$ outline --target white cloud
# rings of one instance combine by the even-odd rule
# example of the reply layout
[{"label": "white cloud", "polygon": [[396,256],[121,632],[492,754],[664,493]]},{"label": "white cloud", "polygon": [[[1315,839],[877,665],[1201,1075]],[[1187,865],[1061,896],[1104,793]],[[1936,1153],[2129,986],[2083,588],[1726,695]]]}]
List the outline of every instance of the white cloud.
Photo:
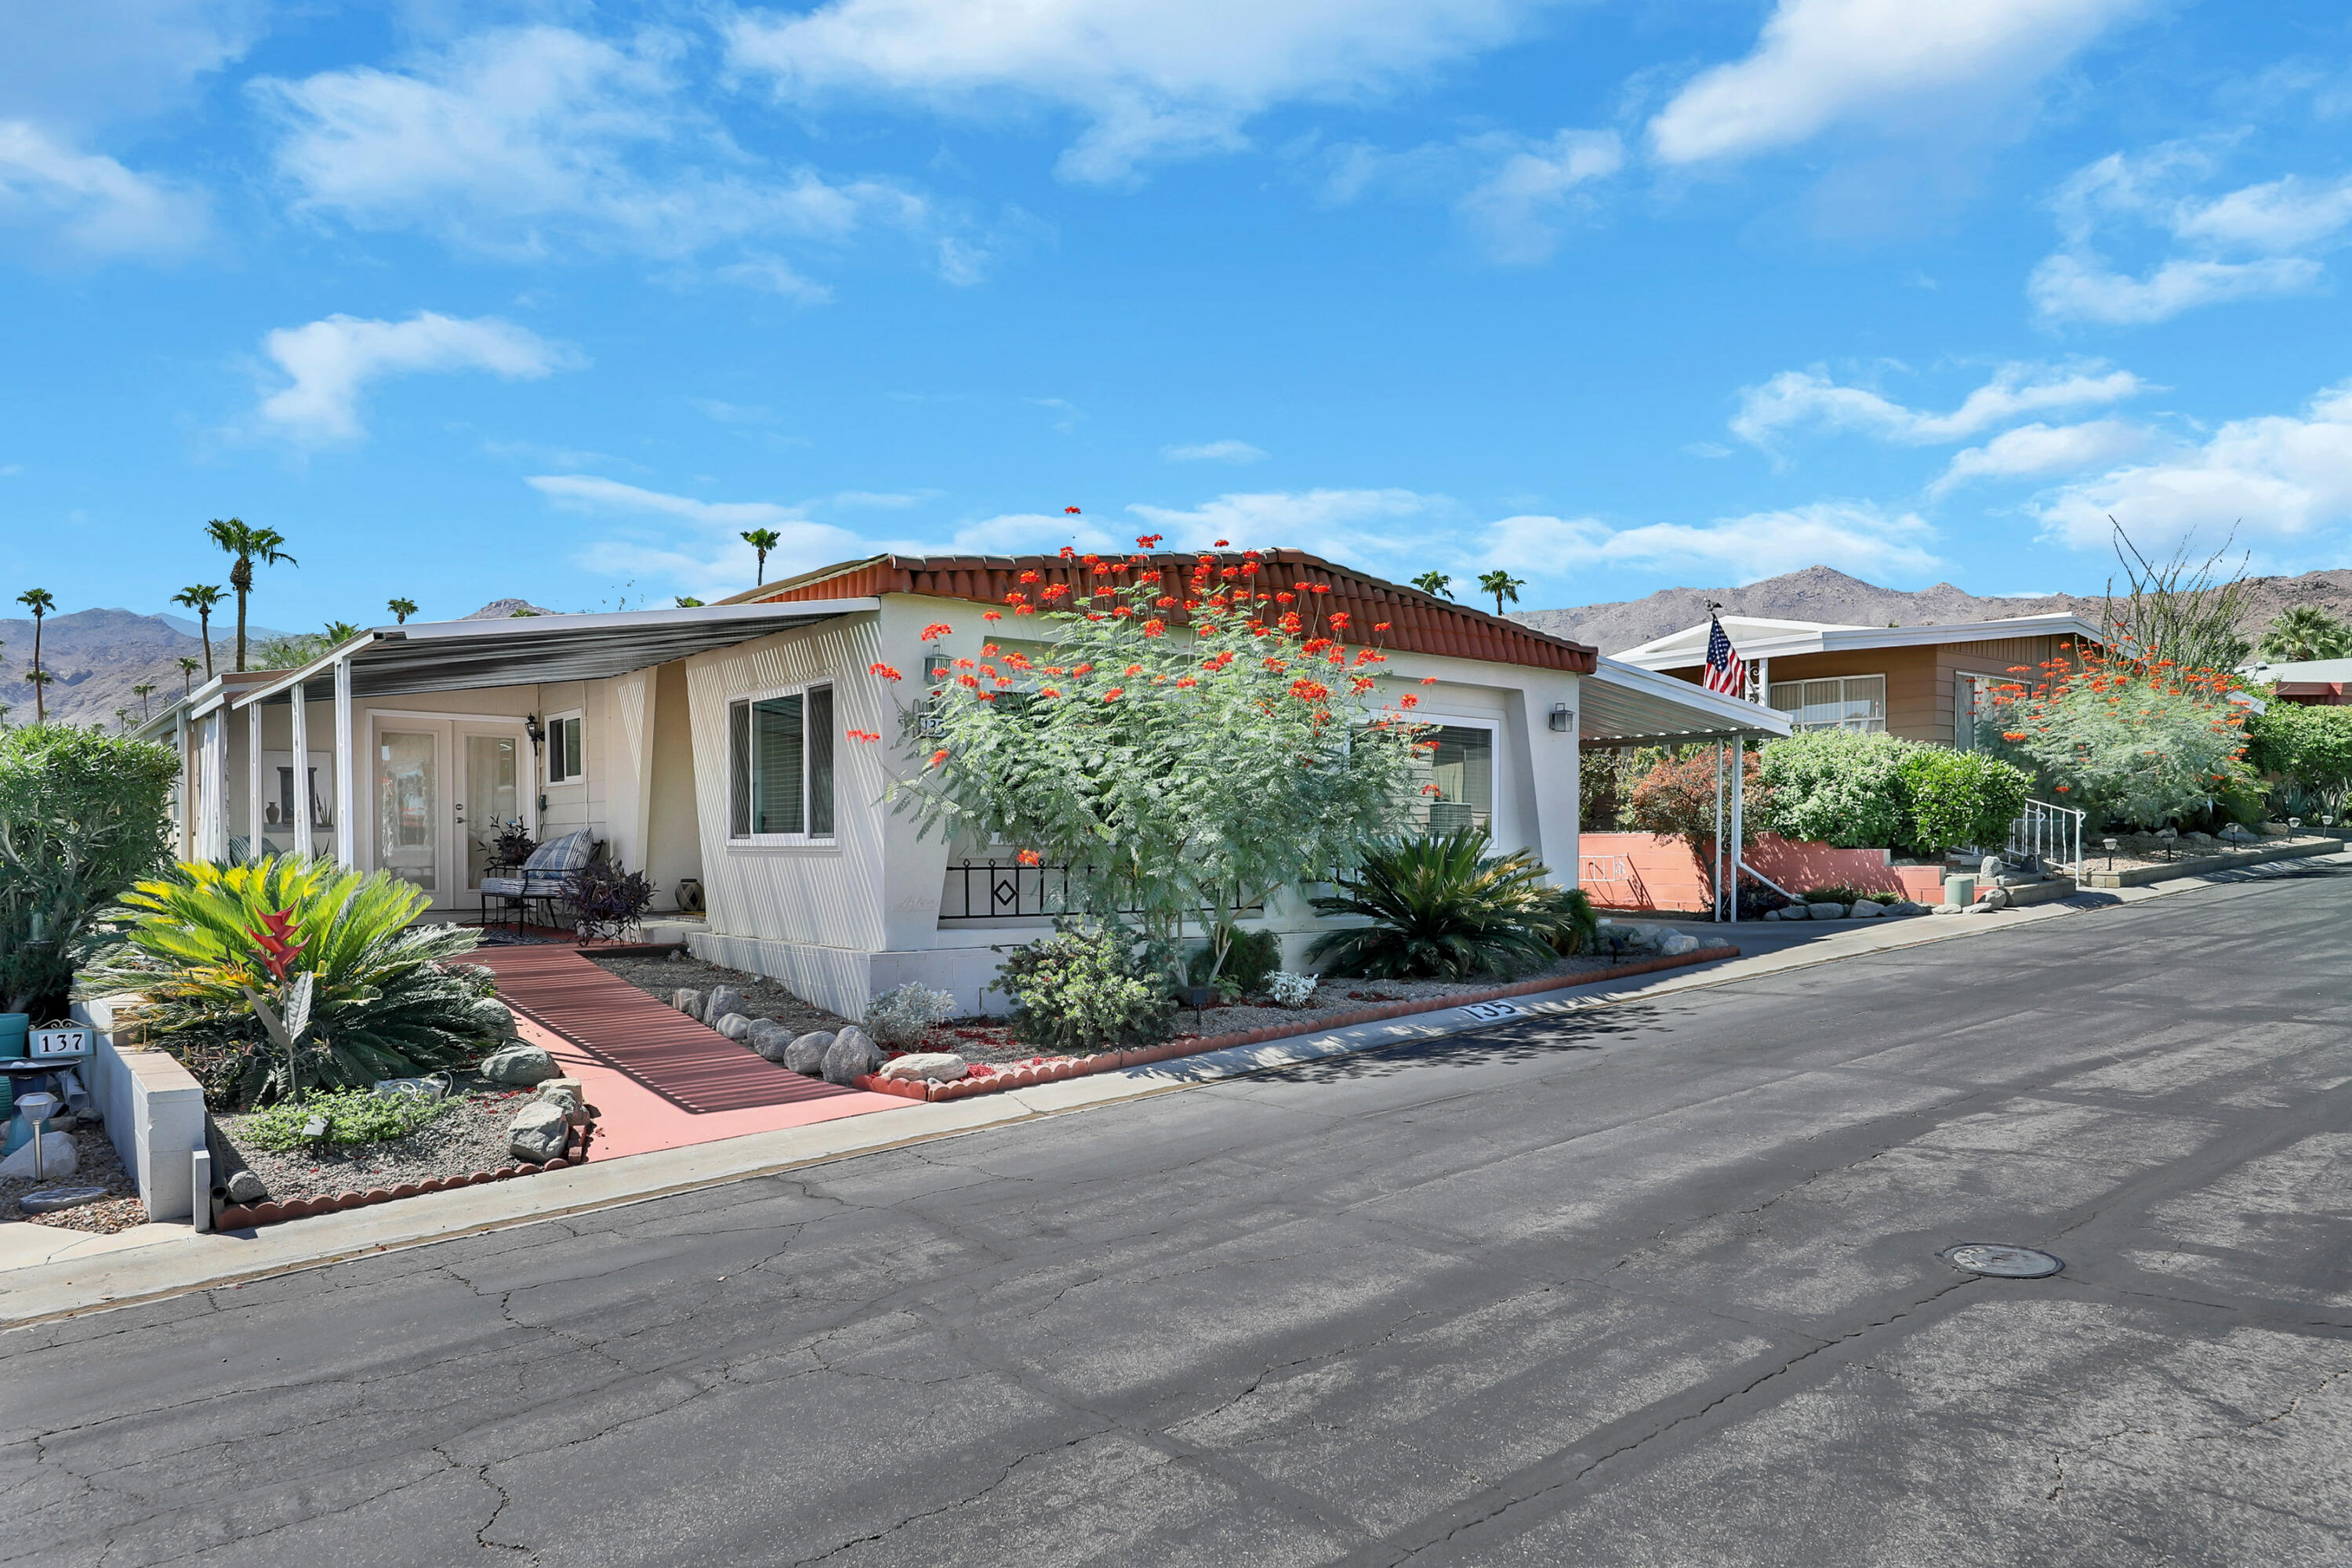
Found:
[{"label": "white cloud", "polygon": [[[2063,242],[2030,276],[2027,294],[2042,320],[2139,325],[2167,320],[2189,309],[2220,302],[2303,291],[2319,285],[2326,274],[2321,261],[2303,253],[2340,243],[2352,229],[2352,177],[2321,181],[2293,174],[2205,199],[2190,188],[2210,177],[2216,163],[2209,149],[2176,142],[2137,155],[2111,154],[2079,171],[2060,187],[2053,202]],[[2106,255],[2114,242],[2152,235],[2161,247],[2179,252],[2154,261],[2140,274],[2116,267]]]},{"label": "white cloud", "polygon": [[2150,432],[2126,420],[2110,419],[2055,426],[2037,422],[2004,431],[1987,443],[1958,452],[1945,472],[1931,488],[1930,493],[1938,495],[1969,480],[2033,478],[2078,473],[2132,455],[2149,446]]},{"label": "white cloud", "polygon": [[1749,56],[1697,76],[1650,122],[1650,139],[1659,158],[1675,164],[1741,157],[1801,143],[1841,123],[1914,130],[1990,119],[1987,110],[2031,88],[2141,5],[2139,0],[1780,0]]},{"label": "white cloud", "polygon": [[781,99],[800,103],[843,93],[906,97],[949,111],[1000,114],[1012,102],[1071,110],[1090,123],[1060,161],[1064,175],[1090,182],[1127,179],[1139,161],[1235,148],[1250,117],[1286,100],[1354,101],[1508,37],[1534,0],[1023,0],[984,6],[956,0],[832,0],[804,13],[741,12],[729,25],[730,60],[739,70],[770,79]]},{"label": "white cloud", "polygon": [[808,167],[775,171],[744,153],[685,101],[672,66],[673,41],[649,33],[626,48],[556,26],[485,32],[398,71],[364,67],[255,83],[257,98],[277,124],[276,167],[310,211],[335,214],[361,228],[418,228],[464,247],[508,258],[534,258],[576,248],[684,260],[718,247],[752,247],[730,273],[737,280],[806,300],[823,292],[762,247],[776,239],[839,244],[870,224],[925,231],[933,218],[921,197],[880,180],[830,184]]},{"label": "white cloud", "polygon": [[1823,502],[1802,507],[1728,518],[1704,524],[1657,523],[1613,530],[1593,520],[1527,515],[1503,519],[1486,530],[1487,551],[1477,559],[1495,561],[1514,570],[1551,576],[1581,566],[1631,566],[1688,573],[1700,570],[1720,571],[1740,584],[1822,563],[1833,563],[1843,571],[1902,576],[1928,573],[1942,563],[1926,546],[1933,531],[1920,517],[1909,512],[1892,514],[1867,503]]},{"label": "white cloud", "polygon": [[24,121],[0,121],[0,223],[52,237],[60,250],[91,258],[180,253],[201,244],[210,236],[209,203],[201,192],[158,177],[138,174],[110,157],[78,151]]},{"label": "white cloud", "polygon": [[404,322],[360,319],[340,314],[297,328],[278,329],[264,337],[263,351],[291,383],[265,398],[259,411],[265,420],[298,440],[315,443],[356,439],[363,434],[358,416],[359,401],[370,383],[390,375],[478,369],[510,379],[533,379],[586,363],[579,353],[496,318],[463,320],[422,311]]},{"label": "white cloud", "polygon": [[1913,410],[1865,388],[1841,384],[1822,371],[1780,373],[1760,386],[1746,389],[1729,428],[1747,441],[1769,449],[1775,436],[1802,426],[1860,432],[1903,444],[1930,445],[1959,440],[2028,413],[2116,402],[2147,390],[2145,383],[2129,372],[2106,370],[2095,362],[2058,367],[2015,362],[2000,366],[1990,380],[1947,414]]},{"label": "white cloud", "polygon": [[2304,540],[2352,528],[2352,382],[2321,391],[2302,416],[2273,416],[2227,422],[2201,445],[2058,489],[2038,510],[2047,535],[2081,548],[2105,544],[2111,515],[2137,539],[2158,541],[2197,533],[2215,542],[2233,530],[2245,542]]},{"label": "white cloud", "polygon": [[[873,552],[875,548],[853,531],[809,520],[799,508],[767,501],[716,502],[656,491],[593,475],[530,476],[526,482],[562,509],[625,520],[618,535],[587,542],[580,563],[593,570],[655,580],[692,595],[716,599],[754,585],[757,554],[739,535],[746,530],[771,528],[781,536],[766,564],[769,581]],[[676,526],[627,525],[635,519],[662,520]]]},{"label": "white cloud", "polygon": [[1460,509],[1448,499],[1394,488],[1226,494],[1190,509],[1135,504],[1127,510],[1166,536],[1172,548],[1190,549],[1226,540],[1238,547],[1296,547],[1338,560],[1401,560],[1426,545],[1429,520],[1456,516]]},{"label": "white cloud", "polygon": [[1549,259],[1558,246],[1559,220],[1586,185],[1619,172],[1624,160],[1622,143],[1614,132],[1562,130],[1546,142],[1513,137],[1507,140],[1522,144],[1507,153],[1496,168],[1459,200],[1456,211],[1496,261],[1533,265]]},{"label": "white cloud", "polygon": [[1222,439],[1204,443],[1164,446],[1160,453],[1164,460],[1179,462],[1216,462],[1231,464],[1247,464],[1264,459],[1268,454],[1261,448],[1238,439]]}]

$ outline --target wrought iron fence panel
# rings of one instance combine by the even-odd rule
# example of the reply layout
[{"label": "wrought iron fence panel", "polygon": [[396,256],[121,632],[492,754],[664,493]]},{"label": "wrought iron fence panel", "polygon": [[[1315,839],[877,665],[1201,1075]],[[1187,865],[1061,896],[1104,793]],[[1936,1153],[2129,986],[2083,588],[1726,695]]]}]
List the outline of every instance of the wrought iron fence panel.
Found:
[{"label": "wrought iron fence panel", "polygon": [[[1083,912],[1071,905],[1069,867],[1031,866],[1013,861],[966,861],[949,865],[939,920],[979,921]],[[1264,898],[1244,899],[1237,888],[1223,903],[1228,912],[1238,915],[1263,913]],[[1125,902],[1108,912],[1117,915],[1138,915],[1141,908],[1131,902]]]}]

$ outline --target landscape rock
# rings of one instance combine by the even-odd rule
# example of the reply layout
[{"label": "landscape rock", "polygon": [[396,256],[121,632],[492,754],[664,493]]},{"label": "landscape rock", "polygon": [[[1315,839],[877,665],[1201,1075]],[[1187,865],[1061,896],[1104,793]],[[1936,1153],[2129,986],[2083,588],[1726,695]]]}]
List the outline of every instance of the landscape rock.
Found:
[{"label": "landscape rock", "polygon": [[880,1049],[862,1029],[853,1026],[840,1032],[824,1055],[822,1075],[825,1081],[838,1085],[849,1085],[859,1076],[875,1072],[884,1065],[884,1058]]},{"label": "landscape rock", "polygon": [[589,1119],[583,1086],[579,1079],[566,1078],[548,1080],[541,1084],[534,1092],[532,1100],[559,1106],[565,1111],[568,1121],[574,1126],[584,1125]]},{"label": "landscape rock", "polygon": [[75,1186],[43,1189],[27,1194],[19,1200],[19,1208],[27,1215],[51,1214],[104,1200],[110,1196],[108,1189],[102,1186]]},{"label": "landscape rock", "polygon": [[509,1148],[512,1154],[523,1162],[542,1164],[563,1154],[568,1143],[571,1121],[562,1105],[548,1102],[531,1102],[520,1110],[509,1129]]},{"label": "landscape rock", "polygon": [[829,1031],[816,1031],[801,1035],[790,1041],[782,1057],[783,1064],[791,1070],[811,1077],[822,1077],[826,1053],[835,1041],[835,1033]]},{"label": "landscape rock", "polygon": [[2011,894],[2004,889],[1997,888],[1985,895],[1979,905],[1995,910],[2011,907]]},{"label": "landscape rock", "polygon": [[756,1021],[740,1011],[721,1015],[711,1026],[727,1038],[741,1041],[747,1038]]},{"label": "landscape rock", "polygon": [[1801,903],[1796,903],[1785,907],[1774,912],[1780,920],[1786,921],[1804,921],[1810,918],[1808,907]]},{"label": "landscape rock", "polygon": [[1822,901],[1808,903],[1808,918],[1814,920],[1835,920],[1846,918],[1847,912],[1845,905],[1832,901]]},{"label": "landscape rock", "polygon": [[233,1203],[248,1205],[268,1200],[269,1195],[266,1185],[255,1172],[248,1169],[241,1169],[230,1175],[226,1184],[227,1197]]},{"label": "landscape rock", "polygon": [[780,1064],[783,1063],[786,1051],[794,1037],[789,1026],[774,1020],[756,1020],[743,1042],[763,1058]]},{"label": "landscape rock", "polygon": [[1660,932],[1657,947],[1663,956],[1678,956],[1696,951],[1702,944],[1697,938],[1671,929]]},{"label": "landscape rock", "polygon": [[1939,904],[1930,908],[1928,911],[1931,915],[1940,916],[1961,915],[1969,912],[1969,907],[1953,904]]},{"label": "landscape rock", "polygon": [[373,1087],[373,1094],[385,1098],[413,1098],[431,1102],[446,1099],[449,1086],[444,1079],[432,1077],[415,1077],[379,1080]]},{"label": "landscape rock", "polygon": [[745,1005],[745,999],[739,989],[722,984],[712,989],[706,998],[702,1017],[705,1022],[714,1026],[730,1014],[741,1014]]},{"label": "landscape rock", "polygon": [[562,1070],[547,1049],[534,1045],[518,1044],[498,1051],[482,1060],[478,1070],[483,1078],[493,1083],[517,1087],[530,1087],[548,1079],[562,1076]]},{"label": "landscape rock", "polygon": [[43,1131],[38,1138],[38,1170],[37,1166],[36,1140],[30,1137],[5,1160],[0,1160],[0,1179],[58,1178],[72,1175],[78,1168],[78,1154],[73,1138],[63,1131]]},{"label": "landscape rock", "polygon": [[1884,915],[1890,917],[1908,917],[1929,913],[1929,907],[1909,900],[1899,900],[1884,907]]},{"label": "landscape rock", "polygon": [[962,1057],[952,1052],[910,1053],[889,1060],[880,1070],[879,1077],[887,1079],[908,1081],[952,1081],[967,1076],[968,1065]]},{"label": "landscape rock", "polygon": [[1858,920],[1878,919],[1884,917],[1887,908],[1871,900],[1859,900],[1848,910],[1848,918]]},{"label": "landscape rock", "polygon": [[2000,857],[1996,855],[1984,857],[1979,868],[1979,876],[1983,879],[1995,879],[2001,875],[2004,869],[2004,864]]},{"label": "landscape rock", "polygon": [[698,1018],[702,1017],[704,996],[700,990],[693,988],[680,988],[674,991],[669,1004],[677,1011]]}]

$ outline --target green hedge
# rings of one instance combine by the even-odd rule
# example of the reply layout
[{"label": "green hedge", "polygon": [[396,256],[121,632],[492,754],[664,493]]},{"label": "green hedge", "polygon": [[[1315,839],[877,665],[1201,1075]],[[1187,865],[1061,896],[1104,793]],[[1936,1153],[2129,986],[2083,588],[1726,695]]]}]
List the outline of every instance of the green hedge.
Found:
[{"label": "green hedge", "polygon": [[2018,768],[1990,756],[1911,742],[1889,735],[1811,731],[1772,742],[1763,748],[1759,778],[1765,799],[1757,814],[1759,828],[1793,842],[1816,842],[1844,848],[1890,848],[1930,858],[1951,847],[2000,844],[2030,795],[2031,779]]}]

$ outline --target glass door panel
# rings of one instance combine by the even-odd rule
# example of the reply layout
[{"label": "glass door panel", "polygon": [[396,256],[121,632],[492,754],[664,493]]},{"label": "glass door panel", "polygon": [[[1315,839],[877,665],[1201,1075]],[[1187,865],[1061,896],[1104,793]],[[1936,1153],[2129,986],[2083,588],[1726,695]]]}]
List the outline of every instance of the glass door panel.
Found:
[{"label": "glass door panel", "polygon": [[379,813],[377,855],[379,867],[439,900],[438,871],[442,834],[441,802],[436,773],[436,736],[432,733],[382,731],[377,736],[379,758],[377,793]]},{"label": "glass door panel", "polygon": [[471,734],[465,736],[465,793],[457,805],[456,817],[466,849],[465,889],[476,892],[495,852],[491,843],[503,827],[520,823],[522,813],[519,779],[519,748],[514,736]]}]

